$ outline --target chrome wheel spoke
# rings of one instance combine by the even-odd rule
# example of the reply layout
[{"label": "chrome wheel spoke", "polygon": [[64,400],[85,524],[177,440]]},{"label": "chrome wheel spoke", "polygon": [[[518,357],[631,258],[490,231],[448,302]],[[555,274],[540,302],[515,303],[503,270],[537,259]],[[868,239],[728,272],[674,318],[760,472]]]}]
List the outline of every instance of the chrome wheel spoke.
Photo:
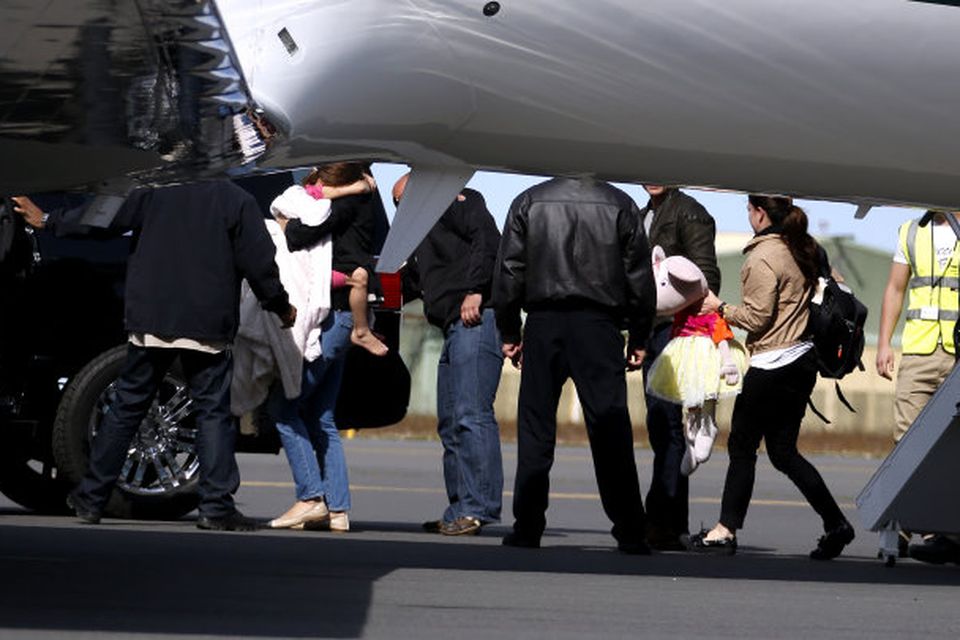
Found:
[{"label": "chrome wheel spoke", "polygon": [[167,427],[175,427],[177,423],[185,419],[192,412],[192,401],[185,387],[180,386],[169,400],[158,407],[158,416]]},{"label": "chrome wheel spoke", "polygon": [[[137,456],[138,459],[133,463],[137,465],[136,466],[133,477],[130,482],[131,486],[138,487],[142,485],[147,466],[144,461]],[[129,463],[133,458],[128,458]]]}]

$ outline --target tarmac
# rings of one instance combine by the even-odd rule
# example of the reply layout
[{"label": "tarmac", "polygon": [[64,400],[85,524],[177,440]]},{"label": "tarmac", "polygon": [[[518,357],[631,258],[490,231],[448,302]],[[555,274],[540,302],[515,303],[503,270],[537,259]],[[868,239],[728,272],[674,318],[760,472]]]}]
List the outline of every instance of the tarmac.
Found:
[{"label": "tarmac", "polygon": [[[960,638],[960,565],[932,566],[906,559],[887,569],[876,557],[878,536],[860,529],[852,501],[881,461],[827,456],[810,457],[857,528],[857,538],[840,559],[818,563],[807,558],[821,532],[817,517],[792,485],[761,456],[754,498],[736,557],[705,557],[679,551],[640,557],[618,554],[599,502],[588,449],[578,446],[560,447],[553,471],[547,533],[539,550],[503,548],[499,540],[508,529],[515,448],[503,447],[506,476],[504,524],[485,527],[480,536],[448,537],[421,532],[420,522],[439,517],[446,502],[440,472],[440,446],[438,442],[393,440],[382,430],[378,439],[362,437],[345,441],[353,493],[352,532],[273,531],[217,533],[196,530],[193,514],[175,523],[105,520],[98,526],[81,525],[74,518],[35,516],[0,498],[0,638],[294,638],[317,637],[350,638],[619,638]],[[283,456],[242,455],[239,506],[246,514],[266,520],[285,510],[294,498],[289,472]],[[727,460],[722,451],[691,477],[691,529],[715,523]],[[642,487],[648,486],[652,454],[636,450]]]}]

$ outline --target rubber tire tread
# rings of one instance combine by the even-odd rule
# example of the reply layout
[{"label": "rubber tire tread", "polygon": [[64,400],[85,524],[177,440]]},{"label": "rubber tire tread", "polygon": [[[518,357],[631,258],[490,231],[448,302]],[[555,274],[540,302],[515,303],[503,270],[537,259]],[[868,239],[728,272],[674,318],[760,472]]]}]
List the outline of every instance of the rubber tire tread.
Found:
[{"label": "rubber tire tread", "polygon": [[[100,354],[83,367],[70,381],[65,390],[58,408],[53,428],[53,453],[61,476],[73,486],[80,482],[87,469],[89,457],[87,445],[89,419],[98,399],[105,389],[119,376],[126,358],[127,346],[121,345]],[[191,482],[175,491],[161,496],[145,496],[133,494],[118,488],[114,490],[104,512],[106,516],[125,519],[178,519],[196,508],[199,501],[197,490],[198,480],[196,476]],[[175,366],[168,374],[181,378]]]}]

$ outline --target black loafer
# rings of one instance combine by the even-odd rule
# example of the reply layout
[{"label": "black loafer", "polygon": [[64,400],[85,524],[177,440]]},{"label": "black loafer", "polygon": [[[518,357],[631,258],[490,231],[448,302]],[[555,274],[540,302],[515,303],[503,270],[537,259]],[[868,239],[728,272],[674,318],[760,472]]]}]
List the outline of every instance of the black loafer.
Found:
[{"label": "black loafer", "polygon": [[844,547],[848,545],[855,537],[855,533],[853,528],[849,522],[843,522],[842,524],[826,532],[825,535],[819,538],[817,548],[810,552],[810,558],[817,560],[829,560],[835,558],[840,555]]},{"label": "black loafer", "polygon": [[196,525],[199,529],[219,531],[255,531],[262,528],[261,522],[248,518],[238,511],[235,511],[227,516],[217,517],[200,516],[197,520]]},{"label": "black loafer", "polygon": [[535,549],[540,547],[540,539],[518,535],[516,532],[510,532],[502,540],[502,545],[511,547]]},{"label": "black loafer", "polygon": [[638,555],[647,556],[651,555],[651,548],[645,542],[640,541],[636,542],[619,542],[617,546],[619,552],[628,555]]},{"label": "black loafer", "polygon": [[101,513],[97,510],[91,507],[81,499],[72,493],[66,497],[66,503],[70,509],[74,512],[77,518],[86,524],[98,524],[101,519]]},{"label": "black loafer", "polygon": [[697,534],[691,536],[689,542],[688,550],[699,553],[722,555],[735,555],[737,548],[737,540],[735,536],[719,539],[710,540],[705,537],[710,533],[706,530],[702,530]]}]

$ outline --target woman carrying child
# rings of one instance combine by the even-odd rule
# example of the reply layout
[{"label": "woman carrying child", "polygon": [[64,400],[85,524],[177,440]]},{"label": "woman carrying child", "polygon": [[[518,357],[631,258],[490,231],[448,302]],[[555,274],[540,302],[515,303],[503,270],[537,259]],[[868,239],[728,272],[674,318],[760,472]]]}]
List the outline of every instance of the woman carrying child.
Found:
[{"label": "woman carrying child", "polygon": [[[334,416],[346,354],[352,342],[376,353],[387,348],[370,333],[366,320],[366,276],[374,262],[368,247],[376,240],[378,229],[377,205],[386,220],[373,180],[365,174],[363,164],[339,163],[314,169],[301,186],[291,187],[274,201],[271,210],[284,233],[281,238],[283,253],[293,257],[307,283],[299,288],[308,292],[309,303],[302,305],[311,325],[304,350],[305,356],[300,397],[290,400],[277,387],[271,395],[268,409],[276,422],[294,479],[297,503],[269,524],[273,528],[321,528],[344,532],[350,529],[348,514],[351,506],[346,460]],[[359,337],[356,330],[356,313],[346,310],[352,307],[363,319]],[[363,305],[352,305],[361,286]],[[351,287],[330,288],[347,280]]]}]

